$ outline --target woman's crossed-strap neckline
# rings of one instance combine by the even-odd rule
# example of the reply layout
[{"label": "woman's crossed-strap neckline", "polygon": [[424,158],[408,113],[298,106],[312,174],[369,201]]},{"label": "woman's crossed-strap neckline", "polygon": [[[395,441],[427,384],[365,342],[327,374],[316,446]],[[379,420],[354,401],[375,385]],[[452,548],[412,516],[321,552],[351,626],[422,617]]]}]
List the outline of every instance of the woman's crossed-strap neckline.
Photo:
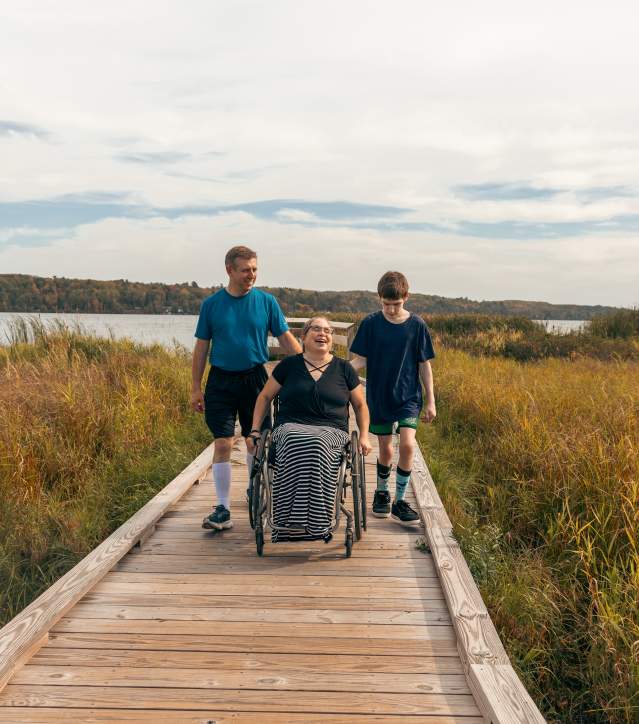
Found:
[{"label": "woman's crossed-strap neckline", "polygon": [[[306,368],[309,375],[313,380],[315,382],[319,381],[322,377],[328,366],[330,365],[334,358],[333,356],[326,362],[322,364],[318,365],[315,364],[309,360],[305,356],[301,356],[305,364],[310,366],[311,369]],[[317,378],[313,377],[313,372],[319,372],[319,376]]]}]

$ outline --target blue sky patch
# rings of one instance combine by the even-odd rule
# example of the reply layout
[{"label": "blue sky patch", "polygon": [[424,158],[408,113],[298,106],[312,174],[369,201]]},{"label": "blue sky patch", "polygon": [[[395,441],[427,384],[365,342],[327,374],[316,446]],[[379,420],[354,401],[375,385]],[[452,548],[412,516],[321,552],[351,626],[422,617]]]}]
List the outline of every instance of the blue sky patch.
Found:
[{"label": "blue sky patch", "polygon": [[[216,216],[223,213],[241,211],[259,219],[274,220],[279,223],[328,228],[338,225],[358,229],[371,229],[384,232],[422,232],[497,240],[539,240],[591,235],[597,233],[639,231],[639,214],[627,214],[599,220],[538,222],[507,220],[488,222],[468,220],[444,222],[408,221],[401,217],[414,210],[395,206],[355,203],[344,201],[321,202],[298,199],[274,199],[230,205],[211,205],[160,207],[136,203],[128,193],[88,192],[45,199],[13,202],[0,202],[0,229],[5,229],[4,244],[31,245],[42,245],[69,234],[79,225],[95,223],[110,218],[144,219],[157,218],[174,219],[187,216]],[[303,212],[299,215],[281,213],[286,211]]]},{"label": "blue sky patch", "polygon": [[24,136],[26,137],[37,138],[41,140],[46,140],[50,135],[48,131],[39,127],[29,124],[8,120],[0,120],[0,137]]},{"label": "blue sky patch", "polygon": [[551,188],[542,188],[520,183],[483,183],[485,184],[461,185],[454,187],[454,191],[461,196],[470,200],[490,200],[499,201],[522,200],[542,200],[551,198],[563,192],[561,189]]},{"label": "blue sky patch", "polygon": [[160,151],[158,152],[133,152],[118,154],[115,156],[116,160],[128,163],[133,163],[145,165],[157,165],[172,164],[192,159],[190,154],[182,152],[172,151]]}]

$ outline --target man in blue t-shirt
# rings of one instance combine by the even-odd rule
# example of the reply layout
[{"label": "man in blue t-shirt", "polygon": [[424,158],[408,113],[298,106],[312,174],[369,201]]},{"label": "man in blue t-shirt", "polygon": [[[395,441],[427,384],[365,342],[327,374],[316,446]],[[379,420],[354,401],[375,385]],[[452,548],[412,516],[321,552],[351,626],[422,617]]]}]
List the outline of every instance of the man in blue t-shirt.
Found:
[{"label": "man in blue t-shirt", "polygon": [[[432,371],[429,360],[435,357],[430,334],[423,319],[403,308],[408,296],[408,280],[399,272],[386,272],[380,280],[377,288],[383,310],[367,317],[362,321],[350,349],[355,356],[351,363],[356,369],[367,368],[366,395],[370,413],[370,431],[378,436],[379,454],[377,465],[377,489],[374,496],[372,511],[376,517],[391,517],[401,523],[411,525],[419,520],[419,516],[403,498],[411,472],[416,441],[416,429],[423,403],[422,384],[426,395],[426,404],[420,419],[430,423],[436,416]],[[396,473],[395,495],[392,506],[388,484],[393,453],[392,433],[395,423],[399,429],[399,457]]]},{"label": "man in blue t-shirt", "polygon": [[[254,288],[257,272],[257,253],[244,246],[235,246],[226,253],[225,263],[229,281],[227,286],[203,301],[195,333],[196,341],[193,352],[191,405],[196,412],[204,412],[206,422],[214,437],[213,475],[216,489],[217,503],[211,514],[204,519],[202,526],[207,529],[220,530],[232,527],[230,508],[231,463],[230,458],[234,436],[236,417],[239,417],[242,436],[246,439],[250,434],[255,401],[268,377],[263,364],[269,359],[267,340],[269,331],[277,338],[282,349],[289,354],[298,354],[302,349],[290,331],[278,303],[273,296]],[[204,393],[202,393],[202,379],[211,343],[210,358],[211,366]],[[253,456],[247,453],[247,463],[250,473]],[[262,427],[268,427],[271,420],[267,418]]]}]

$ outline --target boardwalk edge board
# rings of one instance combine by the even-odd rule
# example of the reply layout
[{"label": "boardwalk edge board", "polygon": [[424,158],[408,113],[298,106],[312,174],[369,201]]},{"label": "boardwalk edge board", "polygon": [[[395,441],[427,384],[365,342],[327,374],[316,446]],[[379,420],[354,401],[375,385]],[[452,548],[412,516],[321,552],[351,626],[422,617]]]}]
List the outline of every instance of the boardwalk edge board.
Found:
[{"label": "boardwalk edge board", "polygon": [[213,455],[212,443],[152,499],[97,547],[0,630],[0,691],[2,691],[15,672],[24,665],[47,640],[49,630],[99,581],[112,569],[114,565],[136,545],[145,541],[159,519],[197,482],[204,476],[210,467]]},{"label": "boardwalk edge board", "polygon": [[457,637],[457,646],[470,688],[486,721],[492,724],[539,724],[545,721],[511,665],[470,571],[452,531],[452,527],[420,449],[416,446],[411,482],[425,530],[425,537],[432,554]]}]

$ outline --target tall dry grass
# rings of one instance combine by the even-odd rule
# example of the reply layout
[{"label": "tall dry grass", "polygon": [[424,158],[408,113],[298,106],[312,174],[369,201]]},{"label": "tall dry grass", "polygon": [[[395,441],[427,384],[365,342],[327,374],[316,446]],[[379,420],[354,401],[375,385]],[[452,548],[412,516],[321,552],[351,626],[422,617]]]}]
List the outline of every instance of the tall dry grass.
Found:
[{"label": "tall dry grass", "polygon": [[639,721],[639,366],[637,362],[603,362],[584,358],[573,361],[554,359],[525,364],[499,358],[477,357],[455,350],[444,350],[434,365],[439,412],[435,427],[423,433],[422,443],[468,559],[496,623],[531,692],[550,718],[563,721]]},{"label": "tall dry grass", "polygon": [[8,346],[0,347],[0,624],[7,621],[94,547],[160,489],[210,441],[202,421],[189,413],[190,365],[184,350],[169,351],[159,346],[145,347],[130,342],[102,339],[62,325],[47,327],[34,320],[15,323]]}]

